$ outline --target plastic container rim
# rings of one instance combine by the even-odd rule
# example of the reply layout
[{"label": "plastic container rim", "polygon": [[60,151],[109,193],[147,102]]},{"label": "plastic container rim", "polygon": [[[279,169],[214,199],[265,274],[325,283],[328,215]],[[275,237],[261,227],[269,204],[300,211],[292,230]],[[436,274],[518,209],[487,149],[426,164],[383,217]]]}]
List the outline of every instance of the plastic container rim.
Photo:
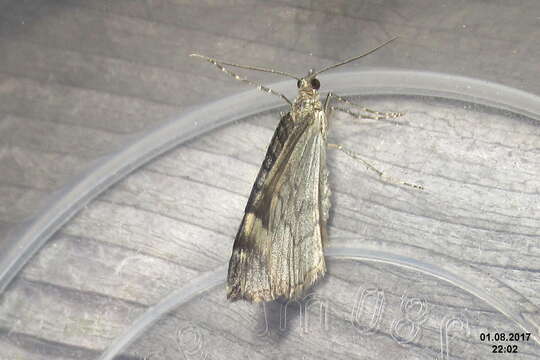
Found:
[{"label": "plastic container rim", "polygon": [[[21,229],[10,235],[7,240],[11,244],[7,251],[0,255],[0,295],[2,295],[11,282],[30,259],[39,251],[55,232],[68,222],[75,214],[104,191],[136,169],[160,155],[185,142],[221,126],[255,114],[285,106],[283,100],[274,96],[270,96],[253,89],[223,99],[184,114],[160,126],[111,155],[104,158],[59,191],[49,201],[49,206],[35,217]],[[508,110],[540,121],[540,97],[517,89],[486,81],[439,73],[384,69],[324,74],[320,76],[322,87],[343,96],[352,95],[417,95],[465,101]],[[296,84],[289,80],[268,85],[272,88],[291,98],[296,94]]]}]

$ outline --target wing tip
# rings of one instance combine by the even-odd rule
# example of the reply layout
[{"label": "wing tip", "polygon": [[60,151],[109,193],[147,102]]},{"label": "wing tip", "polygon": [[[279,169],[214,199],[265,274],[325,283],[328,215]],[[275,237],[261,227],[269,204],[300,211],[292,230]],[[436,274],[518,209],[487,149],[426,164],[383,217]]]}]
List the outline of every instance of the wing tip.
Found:
[{"label": "wing tip", "polygon": [[303,293],[314,285],[319,280],[325,276],[326,268],[324,260],[321,265],[313,269],[304,277],[303,281],[292,286],[281,286],[277,285],[272,288],[251,291],[248,289],[244,289],[239,283],[229,284],[227,286],[227,299],[232,302],[243,300],[253,303],[267,302],[274,301],[280,298],[284,299],[286,301],[295,301],[301,299]]}]

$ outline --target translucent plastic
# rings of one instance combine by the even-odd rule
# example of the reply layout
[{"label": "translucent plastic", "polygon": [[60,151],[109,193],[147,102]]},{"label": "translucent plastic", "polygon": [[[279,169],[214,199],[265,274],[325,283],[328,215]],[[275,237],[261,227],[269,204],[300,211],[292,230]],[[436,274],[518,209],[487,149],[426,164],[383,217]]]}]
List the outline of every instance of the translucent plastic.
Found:
[{"label": "translucent plastic", "polygon": [[[334,236],[327,251],[330,265],[326,281],[298,305],[281,303],[259,307],[240,303],[228,304],[224,298],[225,266],[191,281],[148,309],[105,350],[100,359],[112,359],[121,354],[160,353],[161,349],[152,346],[154,340],[168,333],[177,353],[164,353],[156,358],[174,358],[179,353],[188,358],[231,358],[231,353],[217,351],[219,344],[246,343],[241,357],[259,358],[291,357],[301,359],[297,349],[306,348],[305,358],[325,354],[309,353],[310,345],[328,341],[328,351],[341,354],[345,357],[360,354],[365,357],[398,359],[457,358],[491,358],[490,348],[479,340],[480,333],[510,332],[531,333],[531,340],[520,343],[523,358],[533,358],[538,354],[540,334],[539,308],[525,296],[477,265],[469,265],[459,259],[451,260],[444,256],[445,250],[433,251],[398,242],[381,244],[375,239],[370,242],[358,233],[358,237]],[[13,235],[12,247],[0,256],[0,293],[4,290],[23,267],[57,230],[93,199],[131,172],[163,153],[226,124],[282,107],[281,99],[252,90],[193,111],[142,137],[119,153],[103,160],[71,186],[55,196],[50,206],[22,231]],[[323,87],[342,95],[377,95],[420,96],[463,101],[471,106],[481,105],[510,112],[535,121],[540,115],[540,99],[530,94],[486,82],[438,74],[395,71],[368,71],[320,76]],[[349,289],[340,282],[345,274],[371,274],[373,278],[388,276],[395,279],[385,283],[385,288],[361,285],[360,278],[356,287]],[[417,292],[416,283],[432,283],[438,294],[424,297],[409,294]],[[451,313],[452,301],[441,311],[430,297],[441,299],[455,296],[460,311]],[[287,80],[271,87],[293,97],[295,90]],[[285,314],[289,305],[298,315],[288,319]],[[314,326],[313,307],[320,323],[315,331]],[[365,339],[377,339],[378,348]],[[213,317],[203,309],[212,307]],[[335,314],[335,320],[329,320],[328,312]],[[349,292],[340,297],[338,289]]]},{"label": "translucent plastic", "polygon": [[[138,167],[159,155],[189,140],[227,123],[278,107],[283,106],[281,99],[270,96],[260,96],[260,91],[252,90],[219,101],[203,108],[195,110],[142,137],[126,148],[109,158],[103,159],[77,181],[56,195],[50,202],[50,206],[22,229],[14,234],[6,243],[12,244],[10,249],[0,254],[0,293],[3,292],[12,279],[36,251],[40,249],[49,237],[90,201],[103,191]],[[326,88],[331,89],[342,95],[388,94],[426,95],[454,99],[463,100],[504,109],[535,118],[540,115],[540,101],[537,96],[518,90],[479,80],[440,74],[402,71],[380,71],[329,74],[320,77]],[[290,81],[284,81],[271,86],[278,91],[282,91],[291,97],[295,94]]]},{"label": "translucent plastic", "polygon": [[[485,275],[471,267],[464,267],[460,263],[438,266],[433,264],[434,256],[428,253],[425,259],[400,256],[403,248],[395,249],[395,253],[373,251],[357,248],[335,248],[329,247],[326,254],[329,259],[349,259],[354,261],[384,263],[422,273],[450,284],[488,304],[516,324],[515,332],[531,333],[531,343],[539,341],[538,324],[529,318],[530,310],[536,310],[534,306],[519,294],[493,278],[491,284],[484,283],[480,286],[465,280],[475,278],[485,280]],[[113,359],[124,352],[166,315],[193,301],[220,286],[224,287],[227,267],[223,266],[215,271],[200,277],[187,286],[172,293],[160,303],[147,310],[125,333],[110,346],[100,359]],[[440,318],[440,348],[425,352],[426,359],[433,355],[440,355],[444,360],[450,351],[449,335],[452,331],[470,338],[469,320],[460,314]],[[384,303],[384,293],[379,289],[364,289],[363,294],[357,294],[352,309],[351,323],[354,328],[359,305],[364,307],[367,297],[375,297],[375,305],[372,314],[368,314],[367,324],[375,327],[378,323],[377,317],[381,316]],[[302,329],[307,335],[311,327],[318,326],[308,323],[306,312],[315,309],[314,316],[318,316],[317,320],[322,321],[321,328],[327,327],[328,305],[322,298],[309,294],[301,305],[300,312],[305,320],[300,319],[300,326],[304,326]],[[424,299],[412,297],[401,302],[405,321],[410,321],[406,313],[407,307],[413,307],[413,317],[428,315]],[[254,335],[262,337],[267,335],[269,323],[267,310],[263,305],[261,313],[265,316],[262,324],[252,324]],[[204,357],[205,349],[201,345],[200,333],[186,346],[187,351],[199,351]],[[280,331],[286,331],[286,308],[295,304],[280,303]],[[355,330],[364,335],[375,330],[359,326]],[[410,342],[396,335],[396,342],[404,344]],[[180,342],[188,334],[180,332],[176,340]],[[184,328],[185,331],[196,332],[191,326]],[[486,286],[497,291],[485,291]],[[380,351],[381,356],[387,351]],[[533,345],[533,349],[539,347]],[[238,326],[233,324],[232,328]],[[242,325],[246,324],[241,320]]]}]

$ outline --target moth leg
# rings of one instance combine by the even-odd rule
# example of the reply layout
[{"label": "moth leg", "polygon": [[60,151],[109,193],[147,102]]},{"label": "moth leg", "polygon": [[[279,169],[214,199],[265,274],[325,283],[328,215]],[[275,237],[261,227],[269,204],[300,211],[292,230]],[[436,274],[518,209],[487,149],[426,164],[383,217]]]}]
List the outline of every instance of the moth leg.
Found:
[{"label": "moth leg", "polygon": [[324,102],[323,109],[324,112],[327,116],[328,118],[330,106],[330,100],[331,98],[334,94],[332,92],[328,92]]},{"label": "moth leg", "polygon": [[391,183],[408,186],[420,190],[424,190],[423,186],[403,181],[394,178],[385,174],[380,170],[375,167],[365,160],[357,153],[349,149],[345,148],[339,144],[333,144],[329,143],[328,146],[339,150],[345,153],[345,154],[362,163],[370,170],[374,172],[384,181]]},{"label": "moth leg", "polygon": [[[203,55],[197,54],[191,54],[190,56],[194,57],[198,57],[203,59],[209,62],[228,75],[242,82],[255,86],[258,90],[266,92],[270,94],[278,96],[284,99],[288,104],[292,106],[292,102],[283,94],[262,85],[256,82],[252,81],[233,72],[227,69],[222,63],[215,59]],[[243,67],[248,68],[247,66],[238,66],[239,67]],[[232,64],[232,66],[237,66],[237,65]]]},{"label": "moth leg", "polygon": [[336,94],[332,94],[333,97],[342,102],[353,107],[357,108],[361,111],[368,113],[369,114],[360,114],[349,111],[345,109],[339,108],[335,109],[346,112],[354,116],[359,118],[379,120],[387,120],[394,119],[401,116],[405,115],[405,113],[399,112],[381,112],[371,109],[359,104],[354,103]]},{"label": "moth leg", "polygon": [[361,118],[374,119],[373,117],[369,117],[361,116],[363,115],[344,108],[333,106],[329,106],[330,109],[334,111],[340,111],[348,114],[356,118]]}]

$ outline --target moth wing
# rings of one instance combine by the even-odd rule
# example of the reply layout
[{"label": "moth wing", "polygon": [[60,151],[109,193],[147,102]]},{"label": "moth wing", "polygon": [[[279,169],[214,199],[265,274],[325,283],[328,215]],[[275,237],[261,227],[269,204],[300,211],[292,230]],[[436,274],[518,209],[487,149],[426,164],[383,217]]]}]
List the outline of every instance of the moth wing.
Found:
[{"label": "moth wing", "polygon": [[[270,145],[265,162],[269,159],[271,164],[263,164],[246,208],[246,212],[235,241],[229,266],[228,283],[228,298],[232,300],[241,299],[252,301],[269,301],[281,296],[288,298],[296,298],[326,272],[323,250],[326,239],[326,222],[330,205],[326,163],[326,134],[316,125],[319,121],[300,121],[298,125],[292,126],[290,118],[282,120]],[[321,111],[315,116],[325,116]],[[279,147],[273,143],[282,141]],[[280,137],[280,131],[287,134]]]}]

